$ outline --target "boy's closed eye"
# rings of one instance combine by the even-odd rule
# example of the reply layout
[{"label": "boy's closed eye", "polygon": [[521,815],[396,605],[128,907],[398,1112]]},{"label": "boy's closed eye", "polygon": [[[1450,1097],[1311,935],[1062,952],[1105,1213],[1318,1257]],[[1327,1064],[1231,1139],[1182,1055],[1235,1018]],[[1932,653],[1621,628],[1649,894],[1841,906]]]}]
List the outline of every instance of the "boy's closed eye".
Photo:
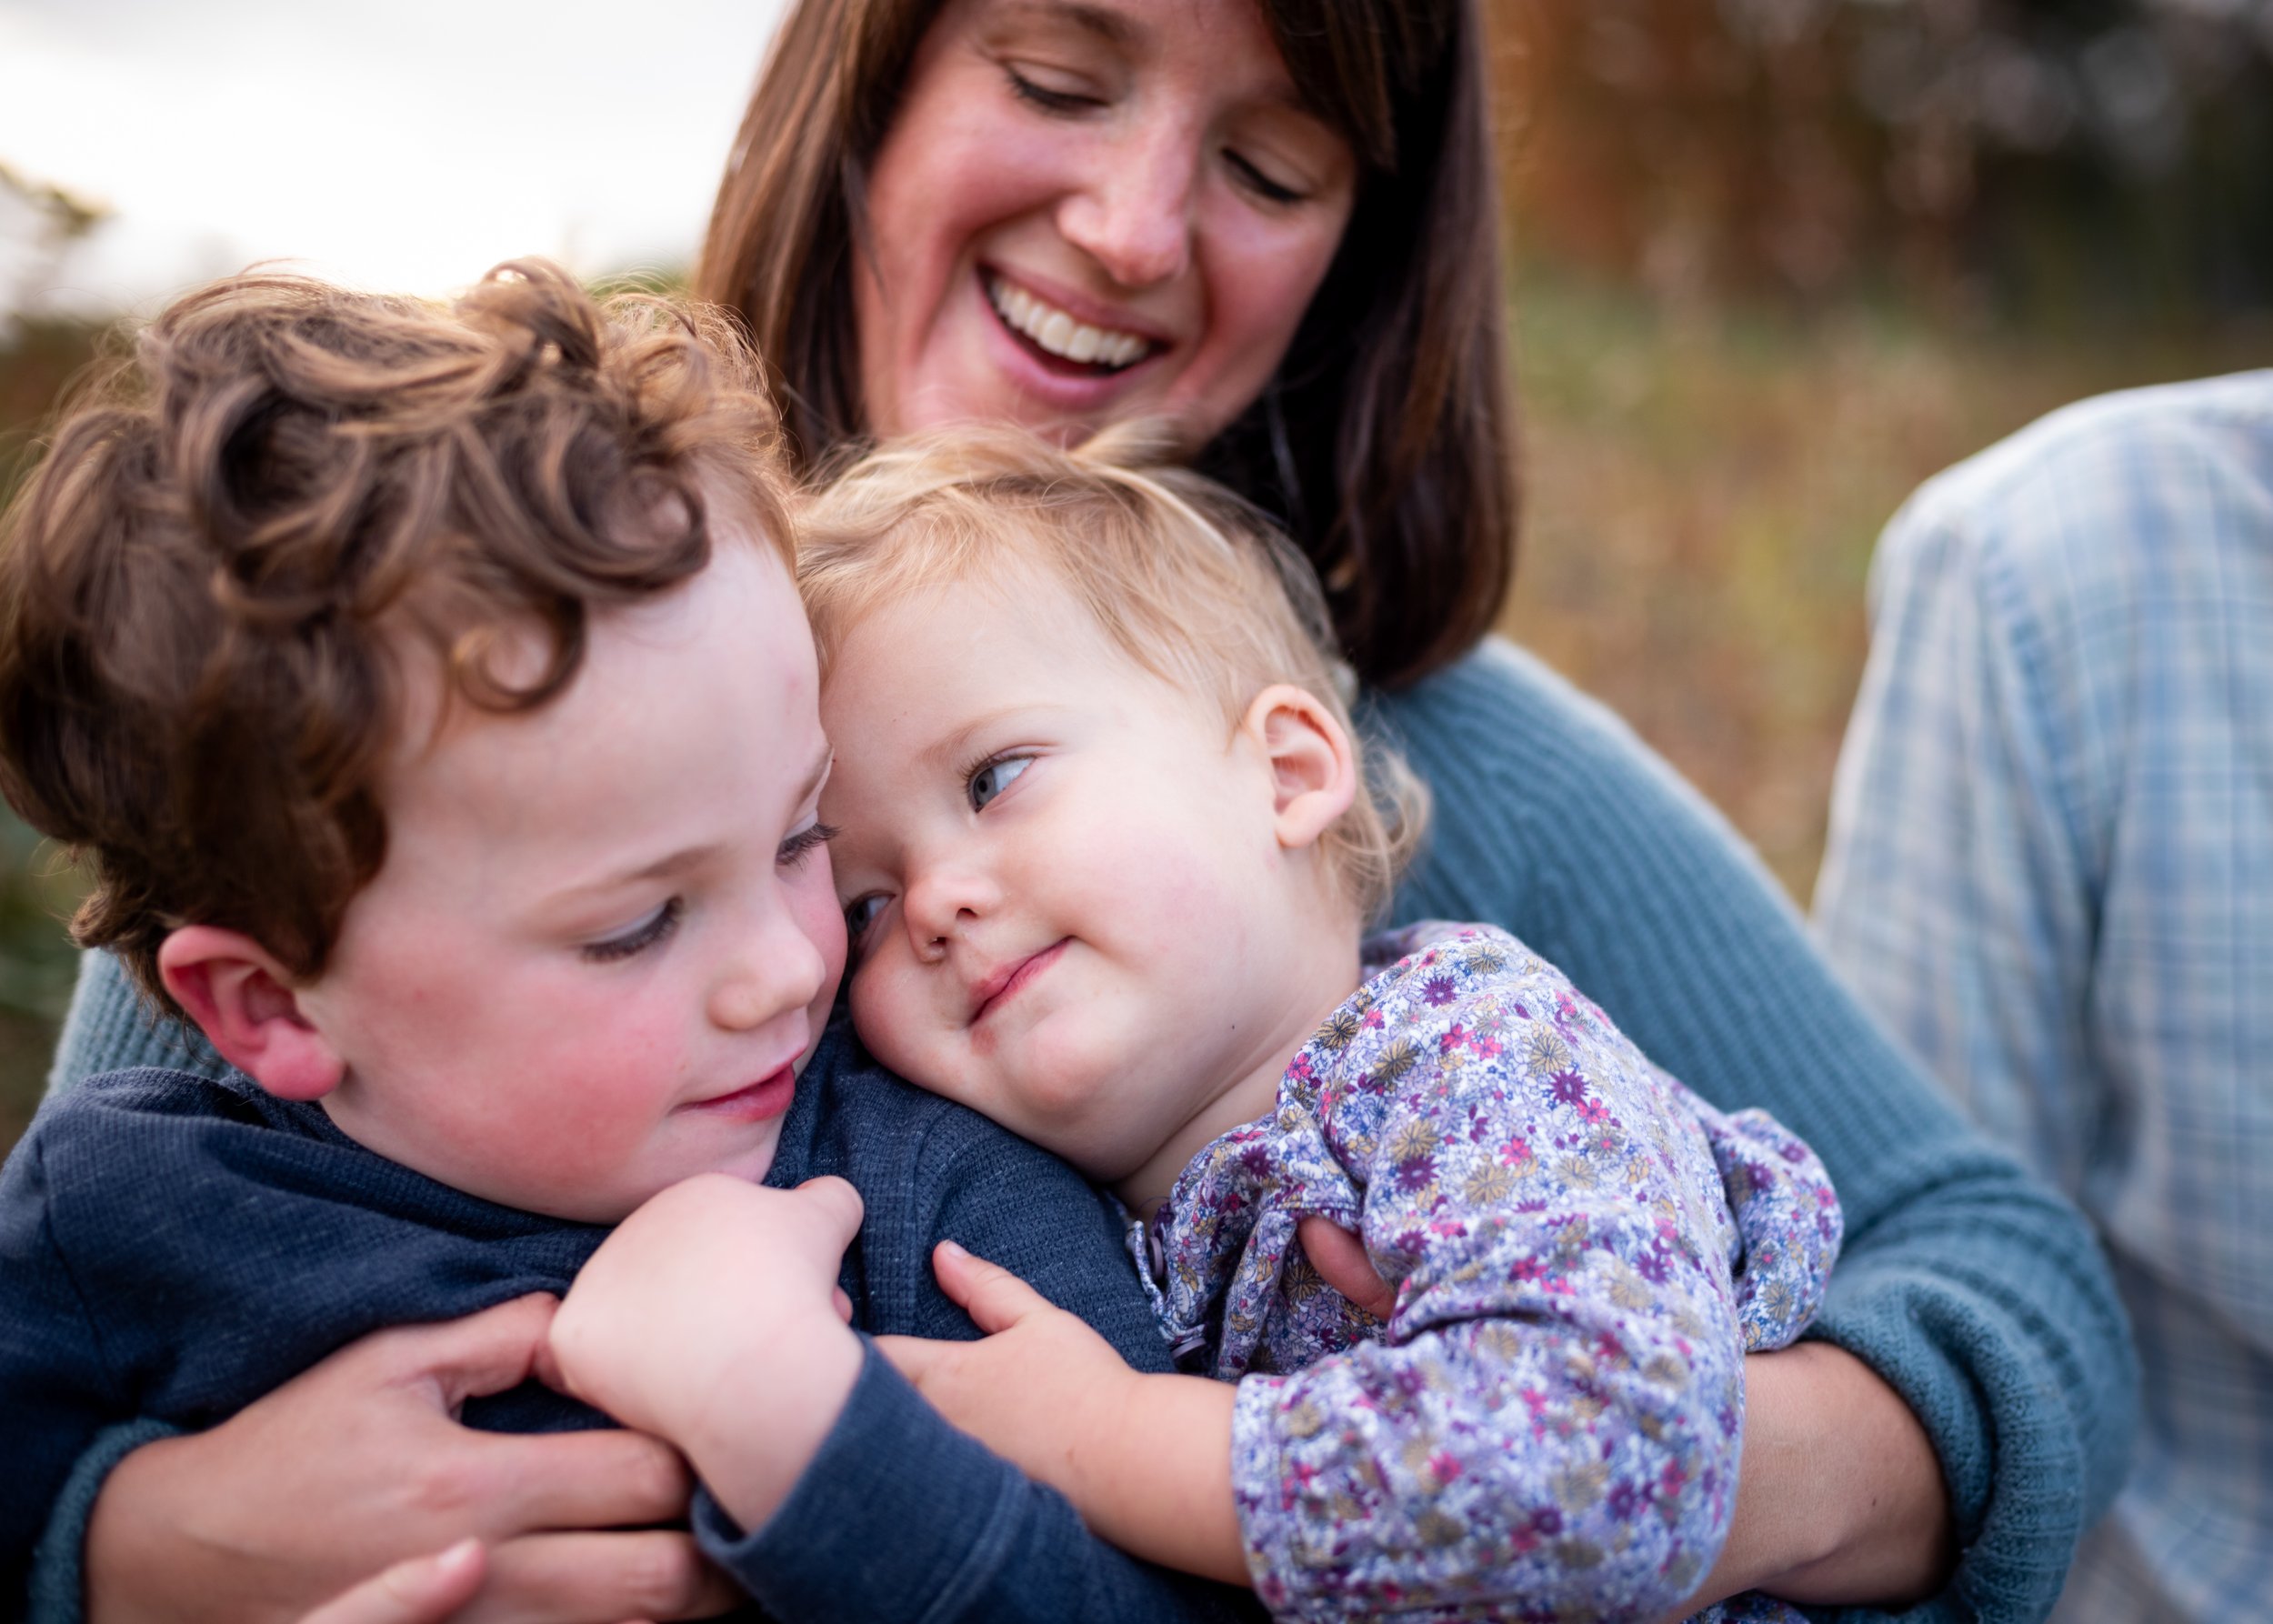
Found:
[{"label": "boy's closed eye", "polygon": [[603,964],[612,963],[634,957],[667,939],[676,928],[684,912],[684,902],[676,894],[627,928],[614,935],[584,945],[580,952],[587,961]]}]

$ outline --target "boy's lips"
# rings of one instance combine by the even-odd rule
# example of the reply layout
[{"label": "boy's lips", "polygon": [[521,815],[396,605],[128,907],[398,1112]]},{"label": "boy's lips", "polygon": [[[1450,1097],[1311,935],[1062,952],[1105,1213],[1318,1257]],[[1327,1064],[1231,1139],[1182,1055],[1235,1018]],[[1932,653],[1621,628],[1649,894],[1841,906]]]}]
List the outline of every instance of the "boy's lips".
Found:
[{"label": "boy's lips", "polygon": [[745,1122],[763,1121],[786,1113],[795,1095],[796,1078],[793,1065],[786,1065],[763,1078],[731,1092],[686,1103],[677,1108],[679,1111],[701,1113]]},{"label": "boy's lips", "polygon": [[976,1025],[1034,978],[1058,957],[1071,938],[1061,938],[1050,946],[1028,957],[990,973],[973,987],[969,1024]]}]

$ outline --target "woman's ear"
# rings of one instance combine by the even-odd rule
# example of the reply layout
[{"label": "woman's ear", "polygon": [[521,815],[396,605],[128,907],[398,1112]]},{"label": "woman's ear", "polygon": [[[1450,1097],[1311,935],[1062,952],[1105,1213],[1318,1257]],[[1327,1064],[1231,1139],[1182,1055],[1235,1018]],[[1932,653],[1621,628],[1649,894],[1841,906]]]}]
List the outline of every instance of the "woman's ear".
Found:
[{"label": "woman's ear", "polygon": [[1298,686],[1277,683],[1262,691],[1249,705],[1241,727],[1259,746],[1270,767],[1274,788],[1275,830],[1281,847],[1297,850],[1313,844],[1351,805],[1358,787],[1350,734],[1315,696]]},{"label": "woman's ear", "polygon": [[335,1088],[344,1073],[344,1063],[321,1033],[302,1014],[289,977],[279,962],[246,935],[213,927],[191,926],[174,930],[160,945],[157,966],[165,987],[225,1059],[280,1098],[314,1100]]}]

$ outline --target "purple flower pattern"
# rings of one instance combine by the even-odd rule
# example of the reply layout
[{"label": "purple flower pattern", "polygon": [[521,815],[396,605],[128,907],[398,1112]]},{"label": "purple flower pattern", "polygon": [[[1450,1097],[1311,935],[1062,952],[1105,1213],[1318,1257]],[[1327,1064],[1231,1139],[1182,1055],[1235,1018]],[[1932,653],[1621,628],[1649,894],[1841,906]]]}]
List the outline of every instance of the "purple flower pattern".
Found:
[{"label": "purple flower pattern", "polygon": [[[1814,1153],[1761,1111],[1720,1114],[1651,1063],[1552,967],[1497,928],[1427,923],[1367,942],[1368,978],[1288,1066],[1273,1114],[1217,1138],[1188,1165],[1150,1227],[1131,1232],[1165,1331],[1187,1368],[1237,1381],[1233,1477],[1249,1567],[1261,1599],[1282,1619],[1549,1619],[1661,1616],[1700,1584],[1727,1532],[1743,1417],[1742,1353],[1790,1343],[1817,1309],[1842,1234],[1837,1198]],[[1314,1214],[1356,1230],[1397,1298],[1388,1321],[1376,1320],[1324,1283],[1295,1238],[1298,1220]],[[1699,1616],[1729,1620],[1799,1616],[1750,1595]]]}]

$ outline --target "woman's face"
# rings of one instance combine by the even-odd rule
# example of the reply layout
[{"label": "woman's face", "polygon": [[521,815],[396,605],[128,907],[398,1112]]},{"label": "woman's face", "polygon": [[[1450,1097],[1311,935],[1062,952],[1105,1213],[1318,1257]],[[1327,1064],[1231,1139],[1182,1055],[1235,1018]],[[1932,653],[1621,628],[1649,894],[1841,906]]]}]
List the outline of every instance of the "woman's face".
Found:
[{"label": "woman's face", "polygon": [[1177,415],[1197,445],[1214,436],[1257,396],[1280,361],[1338,245],[1351,209],[1356,165],[1347,140],[1299,104],[1293,82],[1258,12],[1247,0],[948,0],[918,46],[896,116],[874,161],[867,190],[871,250],[856,277],[855,304],[868,428],[886,436],[956,421],[1011,420],[1068,438],[1139,413]]}]

